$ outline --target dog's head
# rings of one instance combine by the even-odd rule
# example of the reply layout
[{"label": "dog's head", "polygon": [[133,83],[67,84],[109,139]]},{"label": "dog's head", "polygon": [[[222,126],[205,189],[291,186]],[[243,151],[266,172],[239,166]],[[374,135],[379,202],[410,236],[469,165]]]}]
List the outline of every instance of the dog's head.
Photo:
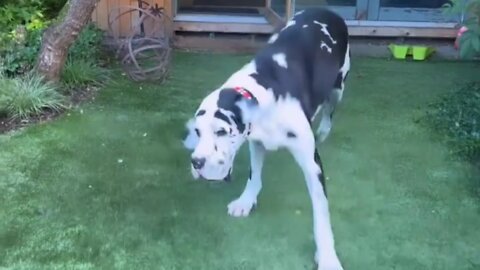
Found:
[{"label": "dog's head", "polygon": [[229,180],[236,154],[247,137],[249,130],[249,124],[242,119],[242,114],[239,104],[243,99],[247,102],[255,102],[251,98],[251,94],[247,91],[243,89],[224,88],[214,91],[203,100],[196,112],[194,117],[187,122],[187,135],[184,140],[184,146],[188,149],[192,151],[191,158],[191,167],[192,175],[196,178],[201,177],[208,180]]}]

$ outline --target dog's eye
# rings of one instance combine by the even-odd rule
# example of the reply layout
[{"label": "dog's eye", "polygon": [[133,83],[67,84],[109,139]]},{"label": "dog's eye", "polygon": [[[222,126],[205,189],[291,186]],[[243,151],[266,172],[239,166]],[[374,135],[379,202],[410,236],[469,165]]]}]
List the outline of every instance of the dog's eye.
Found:
[{"label": "dog's eye", "polygon": [[200,131],[196,128],[195,127],[195,131],[198,137],[200,137]]},{"label": "dog's eye", "polygon": [[218,136],[223,136],[227,135],[227,131],[224,129],[222,129],[217,131],[214,133]]}]

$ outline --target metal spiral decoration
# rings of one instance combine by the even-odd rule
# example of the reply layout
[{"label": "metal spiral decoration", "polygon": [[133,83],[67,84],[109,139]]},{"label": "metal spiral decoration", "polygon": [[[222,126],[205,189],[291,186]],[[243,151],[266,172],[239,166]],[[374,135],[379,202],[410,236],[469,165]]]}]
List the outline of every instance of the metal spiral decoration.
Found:
[{"label": "metal spiral decoration", "polygon": [[[132,80],[139,81],[158,81],[162,82],[168,74],[172,56],[172,52],[171,43],[173,30],[171,18],[164,13],[164,9],[155,4],[154,6],[144,1],[139,0],[137,6],[121,6],[111,9],[108,16],[108,21],[109,29],[112,34],[117,47],[116,56],[119,59],[123,69]],[[122,18],[132,18],[137,17],[132,26],[131,33],[122,38],[116,34],[113,25],[120,23]],[[151,29],[146,29],[147,23]]]}]

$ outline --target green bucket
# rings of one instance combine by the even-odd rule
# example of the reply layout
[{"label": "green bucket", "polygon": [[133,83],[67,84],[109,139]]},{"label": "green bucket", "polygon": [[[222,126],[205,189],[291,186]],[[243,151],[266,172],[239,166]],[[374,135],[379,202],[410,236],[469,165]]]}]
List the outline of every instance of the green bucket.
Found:
[{"label": "green bucket", "polygon": [[434,52],[434,48],[427,46],[417,46],[405,45],[391,44],[388,46],[392,54],[395,59],[406,59],[407,55],[412,55],[413,59],[417,61],[421,61],[426,59],[427,58]]},{"label": "green bucket", "polygon": [[427,58],[434,52],[434,49],[430,47],[426,46],[413,46],[412,51],[413,49],[413,59],[419,61],[425,60]]},{"label": "green bucket", "polygon": [[390,44],[389,47],[395,59],[405,59],[407,55],[409,52],[409,46],[407,45],[402,45]]}]

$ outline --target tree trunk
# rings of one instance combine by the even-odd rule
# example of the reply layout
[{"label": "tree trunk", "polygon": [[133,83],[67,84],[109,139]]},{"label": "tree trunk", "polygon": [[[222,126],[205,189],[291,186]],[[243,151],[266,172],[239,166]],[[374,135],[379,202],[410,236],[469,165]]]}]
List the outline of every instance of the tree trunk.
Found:
[{"label": "tree trunk", "polygon": [[38,73],[44,76],[46,80],[56,82],[59,80],[61,72],[65,63],[69,48],[73,44],[83,27],[88,23],[95,8],[99,0],[69,0],[65,9],[69,9],[64,14],[64,19],[59,19],[57,23],[48,28],[43,35],[42,42],[42,46],[39,55],[37,59],[37,63],[35,68]]}]

